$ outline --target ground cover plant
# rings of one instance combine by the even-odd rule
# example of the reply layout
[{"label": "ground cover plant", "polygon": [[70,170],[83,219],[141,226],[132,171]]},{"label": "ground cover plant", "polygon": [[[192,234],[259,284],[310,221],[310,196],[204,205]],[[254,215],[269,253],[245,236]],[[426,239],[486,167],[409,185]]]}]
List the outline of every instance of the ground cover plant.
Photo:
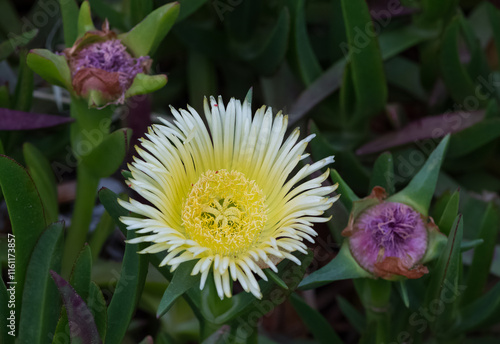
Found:
[{"label": "ground cover plant", "polygon": [[497,343],[500,337],[500,197],[499,139],[500,135],[500,3],[496,1],[452,0],[176,0],[0,0],[0,260],[2,268],[0,288],[0,343]]}]

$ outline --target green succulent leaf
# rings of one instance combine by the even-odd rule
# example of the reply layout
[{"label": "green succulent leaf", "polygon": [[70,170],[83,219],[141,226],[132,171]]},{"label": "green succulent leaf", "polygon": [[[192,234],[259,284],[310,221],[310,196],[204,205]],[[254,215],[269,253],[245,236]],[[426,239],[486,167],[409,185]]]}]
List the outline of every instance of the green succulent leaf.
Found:
[{"label": "green succulent leaf", "polygon": [[443,233],[448,236],[452,229],[453,223],[458,214],[459,208],[459,204],[460,192],[457,190],[452,194],[441,215],[439,219],[435,219],[437,222],[439,230]]},{"label": "green succulent leaf", "polygon": [[283,8],[280,13],[277,21],[271,32],[266,35],[267,38],[264,40],[260,47],[253,47],[255,52],[246,57],[256,70],[265,76],[270,76],[274,74],[283,61],[287,51],[288,45],[288,40],[290,28],[290,15],[287,8]]},{"label": "green succulent leaf", "polygon": [[23,146],[23,154],[28,170],[37,189],[42,202],[47,223],[56,222],[59,214],[56,181],[50,164],[46,157],[33,145],[30,143],[25,143]]},{"label": "green succulent leaf", "polygon": [[195,12],[207,2],[207,0],[177,0],[180,4],[180,12],[177,19],[177,23],[187,18],[192,14]]},{"label": "green succulent leaf", "polygon": [[487,283],[490,272],[490,267],[493,260],[495,246],[498,236],[500,224],[500,216],[498,207],[493,204],[495,203],[489,203],[487,208],[480,222],[478,233],[478,238],[484,241],[474,252],[472,263],[468,271],[467,282],[468,289],[465,291],[464,302],[469,303],[478,298],[482,293]]},{"label": "green succulent leaf", "polygon": [[435,331],[442,331],[442,329],[450,328],[457,311],[458,297],[462,291],[459,285],[459,280],[462,268],[461,257],[461,245],[463,233],[463,221],[461,221],[461,216],[457,216],[453,225],[453,229],[450,235],[447,243],[431,273],[426,296],[426,306],[435,300],[441,301],[445,310],[438,315],[435,322],[431,324],[431,328]]},{"label": "green succulent leaf", "polygon": [[156,75],[150,75],[139,73],[135,77],[132,84],[126,92],[125,96],[126,98],[138,95],[146,94],[151,93],[155,91],[160,89],[166,85],[167,81],[167,76],[162,74]]},{"label": "green succulent leaf", "polygon": [[28,55],[27,59],[27,63],[30,68],[48,82],[52,84],[66,88],[71,92],[72,90],[71,74],[65,56],[57,55],[45,49],[32,49]]},{"label": "green succulent leaf", "polygon": [[303,290],[312,289],[335,281],[349,279],[368,277],[369,278],[373,277],[370,273],[362,268],[356,261],[352,255],[349,246],[347,242],[344,242],[337,256],[333,259],[325,266],[307,276],[299,285],[299,289]]},{"label": "green succulent leaf", "polygon": [[46,342],[47,333],[52,333],[57,325],[57,321],[60,310],[60,305],[57,288],[50,279],[50,270],[60,270],[60,264],[62,252],[63,224],[59,222],[51,225],[43,232],[34,249],[28,266],[26,272],[26,282],[24,286],[23,297],[19,327],[19,341],[23,343],[39,343]]},{"label": "green succulent leaf", "polygon": [[290,57],[295,68],[304,84],[308,86],[320,76],[323,72],[318,60],[312,48],[307,31],[307,26],[305,16],[305,0],[301,0],[297,1],[293,0],[289,0],[288,5],[290,9],[292,19]]},{"label": "green succulent leaf", "polygon": [[[105,137],[102,142],[87,155],[82,157],[82,162],[95,177],[105,177],[109,176],[117,170],[122,164],[127,152],[131,136],[131,129],[120,129]],[[110,155],[111,150],[115,154]]]},{"label": "green succulent leaf", "polygon": [[447,135],[431,154],[424,165],[404,189],[388,198],[387,201],[392,202],[398,202],[406,204],[412,207],[420,213],[427,217],[429,208],[435,189],[441,165],[444,158],[450,135]]},{"label": "green succulent leaf", "polygon": [[144,56],[153,54],[158,46],[167,34],[175,22],[179,13],[179,8],[180,6],[178,2],[173,2],[160,7],[151,13],[138,24],[128,32],[119,35],[118,37],[122,40],[123,44],[130,48],[133,52],[135,56]]},{"label": "green succulent leaf", "polygon": [[366,330],[367,324],[366,317],[354,307],[351,303],[341,296],[337,296],[338,305],[343,314],[349,322],[358,333],[362,333]]},{"label": "green succulent leaf", "polygon": [[331,169],[331,177],[333,182],[338,184],[337,193],[341,194],[340,200],[349,212],[353,209],[353,202],[358,201],[359,198],[346,183],[335,169]]},{"label": "green succulent leaf", "polygon": [[368,193],[376,186],[383,187],[389,195],[393,193],[395,189],[394,184],[394,166],[392,154],[389,152],[385,152],[379,156],[375,162],[371,176],[370,183],[370,187]]},{"label": "green succulent leaf", "polygon": [[454,326],[450,332],[453,334],[461,334],[473,331],[481,327],[496,324],[500,315],[500,283],[498,283],[486,293],[475,300],[460,310],[460,321]]},{"label": "green succulent leaf", "polygon": [[[460,32],[461,22],[459,17],[455,17],[449,24],[444,34],[440,54],[440,63],[443,80],[449,92],[454,100],[462,104],[467,97],[475,94],[475,84],[464,65],[462,65],[458,51],[458,44]],[[477,99],[481,106],[486,106],[486,100],[478,98]]]},{"label": "green succulent leaf", "polygon": [[157,318],[159,318],[165,314],[173,305],[178,298],[183,295],[186,291],[195,286],[199,286],[200,277],[200,273],[192,277],[191,273],[197,261],[190,261],[181,264],[173,273],[173,277],[170,283],[162,297],[156,313]]},{"label": "green succulent leaf", "polygon": [[70,283],[75,290],[84,300],[88,299],[90,285],[91,279],[92,261],[92,257],[91,250],[89,245],[85,244],[76,260],[71,273],[70,279]]},{"label": "green succulent leaf", "polygon": [[100,336],[101,340],[104,341],[106,335],[107,325],[107,311],[106,302],[100,288],[95,282],[91,281],[90,284],[88,301],[87,303],[90,310],[93,316],[98,331]]},{"label": "green succulent leaf", "polygon": [[76,1],[72,0],[59,0],[60,9],[63,23],[64,39],[66,47],[72,46],[76,40],[78,35],[78,22],[79,10]]},{"label": "green succulent leaf", "polygon": [[21,309],[23,290],[25,282],[26,274],[32,252],[41,234],[47,226],[44,214],[44,208],[35,185],[29,174],[22,166],[12,159],[4,155],[0,155],[0,185],[7,207],[12,227],[12,231],[16,241],[16,269],[15,273],[16,289],[16,309]]},{"label": "green succulent leaf", "polygon": [[92,18],[91,12],[90,5],[88,1],[84,1],[81,5],[78,16],[78,22],[77,27],[78,31],[78,37],[83,37],[84,34],[89,31],[95,31],[96,29],[93,23]]},{"label": "green succulent leaf", "polygon": [[352,81],[356,98],[354,115],[348,120],[357,122],[372,116],[376,114],[384,108],[387,98],[387,88],[382,61],[382,57],[377,38],[365,36],[367,42],[361,47],[358,43],[359,28],[363,28],[367,27],[368,23],[372,23],[370,14],[367,3],[363,0],[342,0],[342,9],[345,21],[346,33],[348,41],[348,45],[340,48],[347,54],[348,54],[352,71]]},{"label": "green succulent leaf", "polygon": [[[147,274],[148,266],[148,257],[137,253],[138,250],[145,248],[145,244],[133,244],[127,243],[125,249],[122,268],[115,292],[112,298],[107,311],[107,325],[106,338],[105,342],[108,344],[121,343],[125,335],[129,323],[134,313],[136,305],[140,298]],[[118,218],[129,215],[129,212],[123,208],[118,203],[118,196],[108,189],[103,188],[99,192],[99,197],[102,204],[122,231],[127,235],[127,241],[136,237],[135,231],[127,231],[125,226]]]},{"label": "green succulent leaf", "polygon": [[20,63],[16,87],[13,99],[14,110],[29,112],[32,106],[34,83],[33,72],[26,63],[27,55],[26,51],[22,51],[20,55]]},{"label": "green succulent leaf", "polygon": [[309,330],[317,342],[323,344],[330,344],[343,343],[343,342],[325,318],[316,310],[310,306],[301,298],[296,293],[292,293],[290,300],[292,305],[297,313]]}]

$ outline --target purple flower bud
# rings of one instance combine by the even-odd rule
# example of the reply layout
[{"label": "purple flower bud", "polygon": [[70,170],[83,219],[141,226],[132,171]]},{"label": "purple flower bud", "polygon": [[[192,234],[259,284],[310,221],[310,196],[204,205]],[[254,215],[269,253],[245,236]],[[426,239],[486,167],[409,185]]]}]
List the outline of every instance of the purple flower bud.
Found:
[{"label": "purple flower bud", "polygon": [[74,77],[80,70],[87,68],[96,68],[111,73],[118,73],[118,78],[121,89],[124,91],[129,88],[135,76],[139,73],[144,73],[149,67],[151,59],[147,56],[142,56],[138,58],[133,58],[130,54],[126,52],[126,47],[118,39],[95,43],[88,46],[79,51],[74,58],[72,66],[72,72]]},{"label": "purple flower bud", "polygon": [[[420,213],[417,212],[407,205],[400,203],[384,202],[379,198],[380,203],[368,207],[355,218],[351,218],[350,224],[342,234],[349,237],[349,244],[352,255],[362,267],[378,277],[390,279],[395,275],[401,275],[410,278],[418,278],[429,271],[420,262],[426,253],[428,245],[428,226]],[[375,197],[369,200],[373,202]]]},{"label": "purple flower bud", "polygon": [[109,26],[106,21],[101,31],[89,31],[81,38],[76,41],[72,48],[66,48],[64,52],[69,63],[72,77],[72,85],[77,95],[85,97],[93,90],[98,91],[107,104],[114,103],[123,103],[125,99],[125,93],[132,84],[137,74],[142,73],[148,73],[152,62],[149,56],[134,57],[129,54],[125,45],[119,40],[114,32],[109,30]]}]

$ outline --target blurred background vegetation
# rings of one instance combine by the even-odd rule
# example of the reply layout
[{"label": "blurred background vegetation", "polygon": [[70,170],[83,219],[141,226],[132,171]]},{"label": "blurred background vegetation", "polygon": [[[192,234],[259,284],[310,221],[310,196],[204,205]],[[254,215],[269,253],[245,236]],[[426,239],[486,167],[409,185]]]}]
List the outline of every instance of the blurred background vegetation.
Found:
[{"label": "blurred background vegetation", "polygon": [[[404,186],[419,169],[442,137],[452,132],[447,155],[440,174],[431,215],[439,218],[450,199],[460,194],[459,210],[464,218],[464,240],[484,239],[490,256],[480,263],[490,267],[491,274],[485,284],[489,289],[500,277],[500,248],[498,241],[500,174],[499,144],[500,128],[500,71],[500,1],[449,0],[179,0],[181,11],[176,23],[153,57],[153,74],[166,73],[169,80],[167,86],[150,96],[130,100],[129,105],[114,115],[114,127],[132,127],[136,140],[158,116],[170,118],[168,105],[185,108],[188,103],[201,113],[203,97],[210,95],[241,99],[253,87],[253,110],[264,104],[289,114],[290,130],[298,126],[303,134],[316,133],[319,137],[311,143],[312,160],[317,160],[332,154],[336,156],[334,167],[350,187],[361,197],[372,189],[369,181],[376,157],[390,150],[395,169],[386,175],[392,188]],[[0,107],[69,117],[69,96],[59,88],[48,85],[25,65],[26,52],[31,48],[64,49],[63,23],[58,0],[0,0]],[[73,197],[71,183],[74,179],[68,124],[25,131],[21,119],[20,130],[0,131],[1,151],[23,163],[23,144],[29,142],[40,150],[51,163],[59,185],[60,207],[70,214]],[[167,282],[151,269],[139,308],[129,330],[131,343],[145,333],[155,334],[159,327],[181,342],[196,341],[196,320],[182,300],[161,320],[155,320],[156,307]],[[346,342],[357,342],[360,324],[353,324],[359,305],[350,281],[344,281],[304,293],[305,300],[320,311]],[[115,31],[127,31],[154,9],[166,3],[162,0],[90,0],[95,23],[101,25],[106,17]],[[276,341],[300,343],[308,338],[307,330],[288,302],[263,319],[263,329]],[[109,271],[119,271],[121,247],[116,233],[111,236],[93,270],[93,280],[102,286],[110,283]],[[338,238],[349,215],[338,201],[332,211],[335,217],[330,228],[319,228],[321,244],[317,254],[333,258],[337,247],[330,237]],[[498,322],[473,329],[485,333],[485,342],[498,340],[500,329]],[[470,251],[463,256],[466,274],[473,259]],[[480,229],[487,216],[493,229],[483,234]],[[7,223],[5,208],[1,208],[3,223]]]}]

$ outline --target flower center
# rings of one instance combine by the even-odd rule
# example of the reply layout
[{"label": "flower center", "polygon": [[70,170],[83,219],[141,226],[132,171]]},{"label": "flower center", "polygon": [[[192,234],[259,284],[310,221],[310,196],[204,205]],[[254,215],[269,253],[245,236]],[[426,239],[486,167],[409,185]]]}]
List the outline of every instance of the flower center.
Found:
[{"label": "flower center", "polygon": [[193,185],[191,190],[183,204],[182,211],[182,221],[188,237],[203,247],[207,247],[215,254],[220,254],[224,256],[236,256],[241,252],[247,251],[258,238],[267,220],[265,197],[262,191],[253,180],[248,180],[243,173],[234,170],[230,172],[223,169],[217,171],[209,170],[201,175],[198,181]]}]

